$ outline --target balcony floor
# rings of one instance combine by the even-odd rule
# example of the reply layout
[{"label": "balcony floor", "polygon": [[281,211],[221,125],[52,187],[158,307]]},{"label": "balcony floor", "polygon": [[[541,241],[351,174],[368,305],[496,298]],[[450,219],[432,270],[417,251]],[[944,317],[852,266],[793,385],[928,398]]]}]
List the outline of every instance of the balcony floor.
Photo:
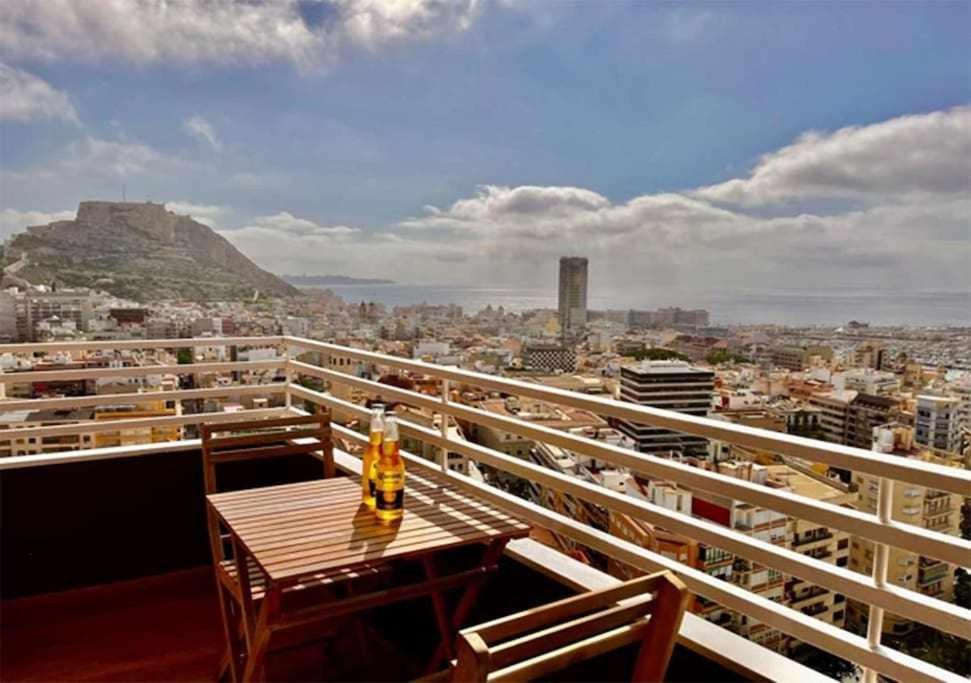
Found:
[{"label": "balcony floor", "polygon": [[[222,651],[223,638],[211,568],[204,567],[153,577],[7,601],[2,606],[0,674],[5,681],[185,681],[214,680]],[[322,680],[406,680],[422,674],[421,666],[438,642],[429,600],[418,600],[377,610],[363,622],[369,656],[360,656],[357,628],[342,629],[332,640],[273,654],[268,661],[268,679],[283,681]],[[567,595],[564,587],[510,559],[503,559],[499,575],[489,582],[478,603],[470,624]],[[707,660],[678,647],[669,670],[669,680],[739,680],[736,676]],[[633,652],[620,651],[564,673],[562,680],[627,680]]]}]

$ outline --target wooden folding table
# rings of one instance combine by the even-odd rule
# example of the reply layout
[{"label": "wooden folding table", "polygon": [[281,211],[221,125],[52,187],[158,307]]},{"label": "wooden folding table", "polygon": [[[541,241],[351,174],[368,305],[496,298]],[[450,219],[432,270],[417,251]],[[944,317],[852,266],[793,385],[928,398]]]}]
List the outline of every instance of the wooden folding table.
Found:
[{"label": "wooden folding table", "polygon": [[[428,668],[436,668],[446,656],[451,656],[456,631],[467,617],[486,577],[494,570],[508,540],[528,535],[530,526],[486,502],[455,489],[441,475],[408,472],[404,519],[391,525],[379,523],[372,512],[361,504],[359,481],[343,477],[217,494],[207,496],[209,514],[229,531],[243,594],[242,639],[234,638],[237,626],[225,609],[223,614],[230,650],[246,681],[262,674],[265,658],[272,640],[306,639],[327,622],[356,612],[422,596],[431,596],[442,644]],[[287,595],[308,596],[308,576],[316,586],[342,582],[382,565],[404,559],[420,561],[424,569],[423,581],[338,598],[331,594],[319,601],[289,601]],[[435,565],[435,553],[471,543],[485,545],[476,567],[440,576]],[[454,609],[449,613],[443,591],[465,587]]]}]

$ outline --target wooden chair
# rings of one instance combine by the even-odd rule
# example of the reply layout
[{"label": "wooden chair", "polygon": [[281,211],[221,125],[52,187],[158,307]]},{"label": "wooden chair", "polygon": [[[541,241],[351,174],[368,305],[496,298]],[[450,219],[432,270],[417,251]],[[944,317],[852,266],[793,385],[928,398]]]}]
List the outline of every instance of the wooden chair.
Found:
[{"label": "wooden chair", "polygon": [[[206,424],[202,426],[202,447],[206,495],[219,492],[216,467],[228,463],[285,457],[300,454],[318,454],[322,459],[321,472],[324,478],[335,476],[335,470],[329,412],[322,412],[314,415],[236,422]],[[212,555],[219,586],[219,601],[224,614],[230,616],[235,625],[227,630],[228,650],[221,663],[219,679],[230,669],[236,680],[241,650],[239,643],[252,630],[255,607],[265,596],[265,578],[255,562],[250,561],[244,574],[235,558],[242,554],[229,552],[231,541],[228,533],[224,533],[217,518],[210,516],[208,523]],[[302,578],[285,596],[308,601],[318,590],[328,590],[362,577],[380,575],[385,569],[366,566],[357,571],[321,572]]]},{"label": "wooden chair", "polygon": [[456,644],[457,657],[450,680],[459,683],[530,680],[542,677],[620,647],[640,643],[631,681],[663,681],[689,596],[683,583],[670,572],[661,572],[626,582],[614,588],[582,594],[462,630]]}]

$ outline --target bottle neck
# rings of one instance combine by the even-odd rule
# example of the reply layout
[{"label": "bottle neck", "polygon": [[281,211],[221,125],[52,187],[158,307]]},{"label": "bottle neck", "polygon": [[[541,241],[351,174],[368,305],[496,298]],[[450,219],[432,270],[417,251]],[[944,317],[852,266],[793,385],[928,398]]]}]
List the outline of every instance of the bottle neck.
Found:
[{"label": "bottle neck", "polygon": [[386,441],[382,444],[381,453],[381,458],[384,460],[390,460],[393,462],[397,462],[400,458],[400,453],[398,441]]}]

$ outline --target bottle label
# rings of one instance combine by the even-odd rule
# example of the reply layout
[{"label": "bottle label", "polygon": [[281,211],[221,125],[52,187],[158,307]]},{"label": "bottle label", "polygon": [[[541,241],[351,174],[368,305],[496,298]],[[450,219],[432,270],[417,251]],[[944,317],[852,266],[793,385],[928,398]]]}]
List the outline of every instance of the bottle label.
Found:
[{"label": "bottle label", "polygon": [[399,510],[403,509],[404,488],[403,489],[382,491],[376,497],[376,510]]}]

